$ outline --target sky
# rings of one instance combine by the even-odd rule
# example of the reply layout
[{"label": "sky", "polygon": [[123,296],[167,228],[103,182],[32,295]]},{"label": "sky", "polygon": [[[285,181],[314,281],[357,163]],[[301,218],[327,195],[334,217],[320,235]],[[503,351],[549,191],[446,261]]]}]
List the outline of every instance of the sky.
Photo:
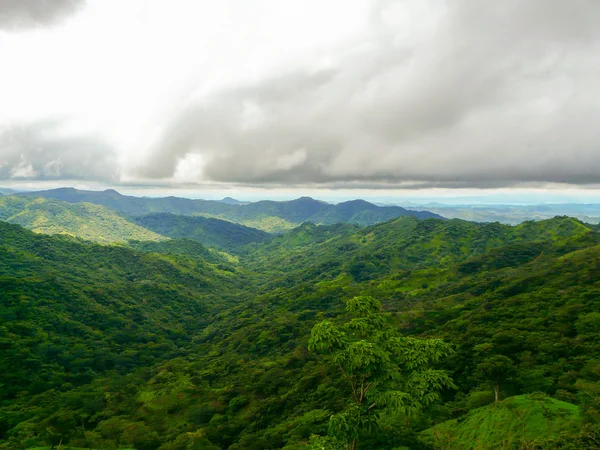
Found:
[{"label": "sky", "polygon": [[290,198],[308,194],[323,198],[394,198],[431,200],[461,197],[468,198],[600,201],[600,1],[594,0],[504,0],[498,3],[461,0],[222,0],[0,0],[0,186],[33,189],[66,186],[96,189],[111,187],[124,192],[151,195],[174,194],[210,198],[226,194],[243,198]]}]

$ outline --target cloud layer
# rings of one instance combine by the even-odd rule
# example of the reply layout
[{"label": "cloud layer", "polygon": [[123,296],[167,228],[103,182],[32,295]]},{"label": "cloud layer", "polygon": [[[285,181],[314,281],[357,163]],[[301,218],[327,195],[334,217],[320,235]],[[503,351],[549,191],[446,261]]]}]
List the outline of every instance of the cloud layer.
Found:
[{"label": "cloud layer", "polygon": [[[600,60],[594,56],[600,51],[600,2],[580,0],[566,3],[559,0],[484,3],[458,1],[438,4],[424,15],[443,12],[416,40],[403,41],[403,31],[396,32],[395,23],[387,24],[376,20],[356,49],[343,49],[332,67],[314,72],[301,69],[266,79],[252,85],[223,90],[184,107],[170,123],[139,172],[149,178],[169,177],[177,171],[177,164],[193,153],[203,155],[205,179],[236,183],[336,183],[369,182],[486,187],[526,182],[597,183],[600,179],[600,133],[595,129],[600,117]],[[382,3],[373,11],[374,18],[382,18],[395,3]]]},{"label": "cloud layer", "polygon": [[[371,1],[364,29],[346,42],[314,51],[311,56],[249,80],[234,82],[198,94],[199,79],[175,106],[171,102],[157,115],[163,119],[137,148],[110,148],[105,140],[89,137],[56,137],[56,126],[40,123],[0,135],[0,177],[72,177],[145,182],[218,183],[249,186],[406,187],[497,187],[531,183],[563,183],[583,185],[600,183],[600,84],[600,3],[596,0],[507,0],[499,2],[475,2],[463,0]],[[72,9],[76,2],[49,2],[68,6]]]}]

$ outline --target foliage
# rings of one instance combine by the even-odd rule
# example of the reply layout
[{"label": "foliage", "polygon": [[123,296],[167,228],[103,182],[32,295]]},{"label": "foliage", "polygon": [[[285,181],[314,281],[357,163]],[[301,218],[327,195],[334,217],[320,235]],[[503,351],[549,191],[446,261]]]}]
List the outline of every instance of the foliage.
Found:
[{"label": "foliage", "polygon": [[330,417],[330,430],[333,436],[347,443],[349,448],[355,449],[362,434],[370,434],[377,429],[378,418],[382,411],[413,413],[437,400],[442,389],[455,386],[444,371],[436,370],[430,367],[451,351],[450,347],[440,340],[431,339],[423,340],[399,335],[387,316],[381,313],[381,303],[370,296],[357,296],[347,301],[347,311],[352,317],[348,322],[338,327],[329,320],[324,320],[313,327],[308,344],[310,350],[331,351],[331,359],[351,389],[352,395],[347,409]]}]

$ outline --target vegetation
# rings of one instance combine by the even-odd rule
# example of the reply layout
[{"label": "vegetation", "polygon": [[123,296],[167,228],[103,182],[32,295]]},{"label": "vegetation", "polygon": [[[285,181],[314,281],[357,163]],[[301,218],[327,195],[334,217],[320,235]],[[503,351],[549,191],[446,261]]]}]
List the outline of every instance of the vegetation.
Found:
[{"label": "vegetation", "polygon": [[[0,222],[0,449],[15,450],[57,445],[99,449],[129,448],[139,450],[356,448],[360,449],[507,448],[599,448],[600,424],[600,234],[596,228],[566,216],[514,226],[403,217],[374,225],[341,224],[318,226],[308,223],[268,240],[240,240],[216,250],[186,238],[149,242],[135,240],[117,245],[102,245],[70,237],[37,235],[19,226]],[[219,236],[227,243],[233,236]]]},{"label": "vegetation", "polygon": [[565,432],[576,433],[581,425],[579,408],[575,405],[554,399],[542,394],[529,394],[511,397],[499,403],[495,403],[472,411],[459,419],[451,419],[421,433],[423,443],[434,447],[460,450],[467,449],[517,448],[528,449],[547,447],[551,442],[547,442]]},{"label": "vegetation", "polygon": [[360,436],[371,433],[378,428],[378,418],[382,411],[407,413],[417,411],[437,400],[439,391],[446,387],[455,387],[446,372],[432,369],[432,364],[450,352],[450,348],[441,340],[424,340],[400,336],[386,316],[382,314],[380,302],[369,296],[358,296],[348,301],[346,310],[354,317],[339,328],[327,319],[312,327],[309,349],[332,352],[332,363],[338,368],[351,390],[351,397],[348,408],[330,417],[330,429],[332,436],[352,450],[356,450]]},{"label": "vegetation", "polygon": [[186,238],[200,242],[206,246],[220,249],[229,252],[239,250],[243,245],[253,242],[263,242],[271,238],[268,233],[252,228],[218,219],[211,218],[183,216],[164,213],[139,217],[135,220],[137,224],[160,235],[175,238]]}]

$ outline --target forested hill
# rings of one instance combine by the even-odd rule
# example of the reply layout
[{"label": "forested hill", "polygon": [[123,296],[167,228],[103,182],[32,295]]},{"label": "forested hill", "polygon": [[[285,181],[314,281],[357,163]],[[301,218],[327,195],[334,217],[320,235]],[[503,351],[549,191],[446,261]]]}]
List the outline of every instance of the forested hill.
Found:
[{"label": "forested hill", "polygon": [[121,246],[103,246],[62,237],[37,235],[18,226],[0,222],[0,333],[3,351],[0,356],[0,401],[5,406],[7,400],[19,395],[29,396],[51,389],[58,389],[90,382],[101,373],[107,371],[126,372],[137,366],[144,366],[167,355],[185,343],[207,323],[210,312],[219,304],[226,304],[235,285],[243,282],[234,267],[223,261],[206,261],[201,258],[170,257],[154,253],[143,253]]},{"label": "forested hill", "polygon": [[350,201],[334,205],[305,197],[290,201],[262,201],[244,204],[233,204],[220,201],[201,200],[173,197],[156,198],[125,196],[113,190],[97,191],[86,191],[69,188],[61,188],[44,191],[22,193],[18,196],[50,198],[73,203],[86,202],[102,205],[131,216],[138,216],[156,213],[168,213],[182,215],[201,215],[219,218],[267,231],[278,232],[288,230],[304,222],[311,222],[317,224],[332,224],[340,222],[368,225],[386,221],[392,218],[404,216],[413,216],[421,219],[442,217],[426,211],[413,211],[395,206],[381,207],[362,200]]},{"label": "forested hill", "polygon": [[159,213],[136,218],[135,222],[146,229],[171,238],[185,238],[194,240],[216,248],[231,252],[235,252],[242,246],[252,242],[263,242],[271,238],[269,234],[263,231],[238,224],[218,219],[195,216],[185,216],[166,213]]},{"label": "forested hill", "polygon": [[[126,448],[143,450],[232,449],[340,449],[348,435],[330,425],[354,417],[357,406],[346,376],[328,354],[308,349],[312,329],[317,324],[340,340],[334,329],[365,330],[368,324],[388,327],[382,335],[391,343],[417,338],[416,354],[438,344],[429,338],[441,338],[454,350],[427,367],[429,378],[442,371],[454,380],[409,412],[378,399],[350,429],[360,449],[523,448],[590,448],[598,440],[600,376],[600,232],[568,216],[514,226],[403,217],[367,227],[348,224],[318,226],[308,223],[269,241],[247,243],[237,257],[222,256],[181,240],[135,244],[137,249],[93,244],[64,237],[36,235],[16,225],[0,224],[0,449],[26,449],[60,444],[83,448]],[[382,303],[381,311],[370,310],[364,318],[354,319],[348,307],[355,298]],[[360,339],[348,346],[379,362],[382,343],[362,346]],[[431,384],[398,384],[405,393]],[[408,360],[396,369],[402,371],[419,362]]]}]

